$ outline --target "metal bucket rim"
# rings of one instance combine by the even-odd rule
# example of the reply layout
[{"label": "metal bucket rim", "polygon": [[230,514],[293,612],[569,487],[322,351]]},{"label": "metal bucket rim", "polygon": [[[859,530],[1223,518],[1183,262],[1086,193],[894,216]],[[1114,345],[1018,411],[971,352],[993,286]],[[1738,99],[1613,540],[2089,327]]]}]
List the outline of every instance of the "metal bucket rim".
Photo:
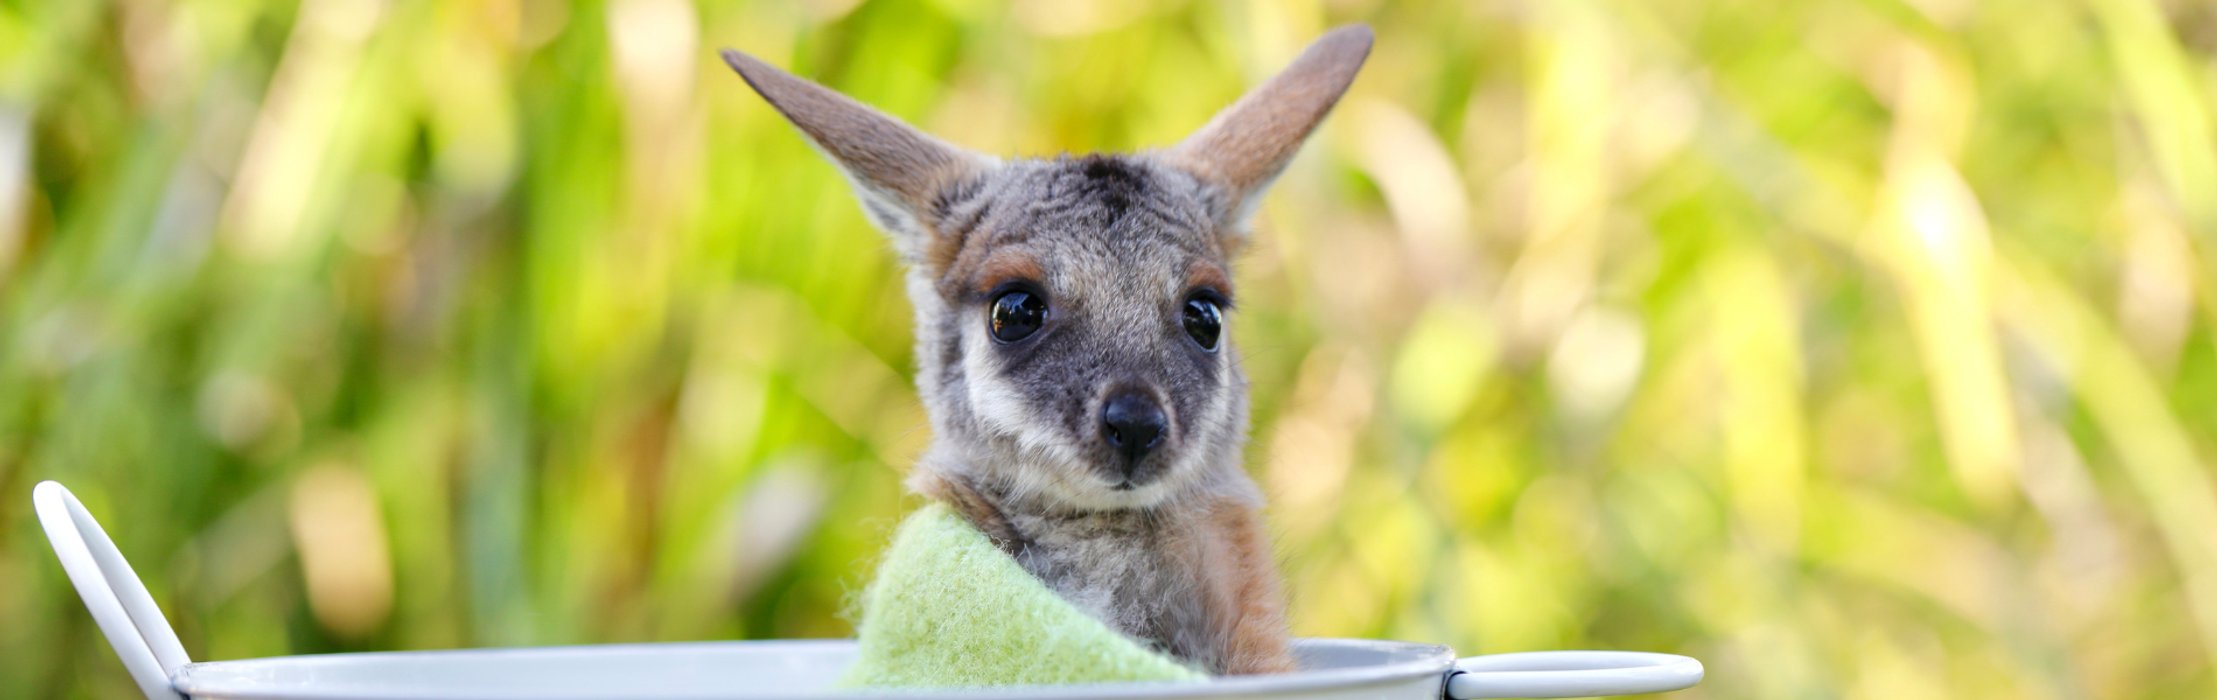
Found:
[{"label": "metal bucket rim", "polygon": [[[781,695],[747,695],[748,700],[806,699],[811,700],[851,700],[901,698],[991,697],[997,700],[1112,700],[1125,698],[1246,696],[1365,687],[1433,677],[1444,683],[1456,659],[1447,646],[1396,641],[1312,638],[1296,640],[1296,654],[1328,649],[1373,651],[1388,655],[1384,663],[1266,675],[1223,677],[1197,682],[1144,682],[1017,686],[986,688],[829,690]],[[324,664],[404,663],[411,658],[445,662],[501,656],[603,658],[616,654],[742,648],[772,654],[784,647],[797,652],[827,653],[853,648],[854,640],[751,640],[342,653],[272,657],[193,663],[178,669],[171,686],[181,694],[251,700],[311,697],[321,700],[395,700],[417,696],[397,696],[387,693],[311,692],[304,696],[299,687],[273,687],[253,681]],[[497,693],[440,697],[510,698]]]}]

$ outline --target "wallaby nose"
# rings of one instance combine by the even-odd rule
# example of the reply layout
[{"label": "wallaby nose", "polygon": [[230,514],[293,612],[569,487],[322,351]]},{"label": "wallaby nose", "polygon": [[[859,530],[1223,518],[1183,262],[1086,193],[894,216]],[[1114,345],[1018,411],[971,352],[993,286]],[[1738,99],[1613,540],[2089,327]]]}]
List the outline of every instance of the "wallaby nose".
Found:
[{"label": "wallaby nose", "polygon": [[1154,401],[1138,393],[1122,393],[1108,399],[1103,408],[1103,434],[1106,440],[1120,451],[1130,463],[1135,463],[1149,451],[1160,443],[1166,424],[1166,417]]}]

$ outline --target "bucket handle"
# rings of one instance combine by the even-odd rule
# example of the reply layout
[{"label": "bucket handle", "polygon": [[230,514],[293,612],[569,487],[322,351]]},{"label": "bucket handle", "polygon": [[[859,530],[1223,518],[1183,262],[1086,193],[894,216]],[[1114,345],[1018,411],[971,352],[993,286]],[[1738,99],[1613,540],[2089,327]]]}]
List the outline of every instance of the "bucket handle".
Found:
[{"label": "bucket handle", "polygon": [[69,578],[102,632],[148,700],[181,700],[181,696],[170,686],[170,674],[191,662],[179,640],[147,590],[107,534],[76,497],[58,482],[45,480],[33,487],[34,508],[50,543]]},{"label": "bucket handle", "polygon": [[1494,698],[1569,698],[1668,692],[1691,687],[1704,678],[1704,668],[1698,660],[1684,656],[1657,653],[1614,651],[1547,651],[1485,655],[1458,660],[1447,680],[1444,695],[1453,700],[1474,700]]}]

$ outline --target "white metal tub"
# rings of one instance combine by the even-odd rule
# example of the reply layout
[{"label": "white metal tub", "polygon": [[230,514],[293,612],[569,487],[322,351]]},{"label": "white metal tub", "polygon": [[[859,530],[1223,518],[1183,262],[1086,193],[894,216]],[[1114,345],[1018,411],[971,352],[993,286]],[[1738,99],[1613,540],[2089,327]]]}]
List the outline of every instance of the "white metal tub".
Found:
[{"label": "white metal tub", "polygon": [[490,700],[929,699],[985,697],[1013,700],[1133,700],[1282,698],[1312,700],[1412,700],[1581,697],[1660,692],[1689,688],[1704,677],[1700,662],[1684,656],[1634,652],[1576,651],[1515,653],[1457,659],[1448,647],[1404,642],[1337,639],[1298,639],[1299,672],[1179,683],[1119,683],[960,690],[840,690],[830,686],[856,654],[852,640],[706,642],[314,655],[193,663],[142,583],[83,505],[63,485],[47,480],[34,487],[35,509],[54,549],[101,631],[149,700]]}]

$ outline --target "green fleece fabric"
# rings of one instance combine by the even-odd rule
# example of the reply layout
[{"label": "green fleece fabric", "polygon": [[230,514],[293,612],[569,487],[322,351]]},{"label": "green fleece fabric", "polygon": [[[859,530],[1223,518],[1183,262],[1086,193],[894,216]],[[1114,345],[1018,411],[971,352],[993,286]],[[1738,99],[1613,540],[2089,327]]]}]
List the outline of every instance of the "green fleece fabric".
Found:
[{"label": "green fleece fabric", "polygon": [[1106,626],[1062,599],[948,507],[934,503],[912,514],[900,528],[864,595],[858,659],[838,683],[845,687],[923,687],[946,688],[1123,681],[1202,680],[1207,676]]}]

